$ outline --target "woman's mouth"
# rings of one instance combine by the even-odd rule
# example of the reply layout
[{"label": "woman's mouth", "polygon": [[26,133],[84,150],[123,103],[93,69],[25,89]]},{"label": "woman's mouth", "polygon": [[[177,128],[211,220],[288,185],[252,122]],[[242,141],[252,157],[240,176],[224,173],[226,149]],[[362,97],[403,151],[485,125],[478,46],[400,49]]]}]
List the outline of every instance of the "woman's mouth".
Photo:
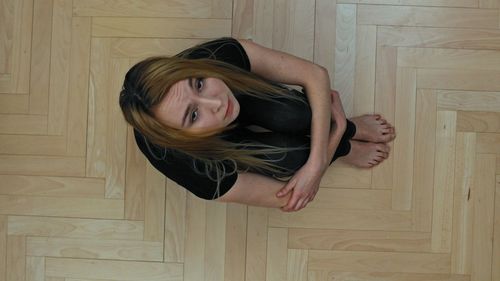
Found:
[{"label": "woman's mouth", "polygon": [[228,100],[227,106],[227,110],[224,118],[226,119],[227,117],[231,115],[232,111],[232,104],[230,100]]}]

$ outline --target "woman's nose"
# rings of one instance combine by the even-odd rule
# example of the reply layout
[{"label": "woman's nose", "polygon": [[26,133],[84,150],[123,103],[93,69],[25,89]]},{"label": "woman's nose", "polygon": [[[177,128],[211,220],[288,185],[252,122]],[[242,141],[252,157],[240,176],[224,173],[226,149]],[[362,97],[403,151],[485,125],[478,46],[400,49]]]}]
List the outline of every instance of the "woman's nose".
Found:
[{"label": "woman's nose", "polygon": [[221,100],[216,98],[198,97],[198,101],[199,103],[204,105],[211,109],[212,111],[217,112],[220,108],[222,104]]}]

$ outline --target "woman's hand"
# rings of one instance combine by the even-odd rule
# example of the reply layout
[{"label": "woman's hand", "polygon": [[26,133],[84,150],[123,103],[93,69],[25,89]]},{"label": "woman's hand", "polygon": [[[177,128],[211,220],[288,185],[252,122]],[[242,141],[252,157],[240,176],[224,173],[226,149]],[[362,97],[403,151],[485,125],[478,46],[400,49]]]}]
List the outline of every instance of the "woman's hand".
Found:
[{"label": "woman's hand", "polygon": [[319,189],[319,185],[324,172],[317,164],[306,162],[306,164],[301,167],[281,190],[277,193],[277,197],[281,197],[284,196],[291,191],[293,192],[286,206],[281,207],[281,211],[297,211],[305,207],[308,203],[312,201]]},{"label": "woman's hand", "polygon": [[[305,207],[308,203],[312,201],[319,189],[319,185],[322,177],[327,168],[329,163],[323,166],[316,163],[310,163],[309,161],[299,169],[284,187],[277,193],[277,197],[283,197],[291,191],[293,192],[286,206],[281,207],[281,210],[286,211],[297,211]],[[346,119],[338,91],[331,90],[331,102],[332,126],[329,137],[329,159],[332,159],[339,142],[346,129]]]}]

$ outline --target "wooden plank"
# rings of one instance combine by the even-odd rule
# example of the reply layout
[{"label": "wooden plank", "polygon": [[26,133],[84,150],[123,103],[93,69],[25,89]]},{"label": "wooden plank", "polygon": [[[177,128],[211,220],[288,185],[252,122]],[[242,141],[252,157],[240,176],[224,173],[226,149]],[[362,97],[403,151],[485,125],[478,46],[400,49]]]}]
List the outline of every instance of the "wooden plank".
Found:
[{"label": "wooden plank", "polygon": [[234,0],[233,2],[232,27],[232,32],[231,36],[235,38],[248,39],[252,39],[253,35],[254,25],[254,12],[255,0]]},{"label": "wooden plank", "polygon": [[155,38],[113,38],[111,41],[111,45],[110,56],[114,58],[134,58],[131,62],[132,64],[138,62],[138,60],[148,57],[161,55],[168,56],[173,56],[181,51],[208,40],[204,39],[197,39]]},{"label": "wooden plank", "polygon": [[267,258],[268,236],[267,234],[269,225],[268,222],[268,211],[269,209],[260,207],[248,206],[247,233],[246,263],[245,274],[245,280],[266,280],[266,265],[268,262]]},{"label": "wooden plank", "polygon": [[490,133],[478,133],[477,136],[477,153],[485,153],[500,154],[500,134]]},{"label": "wooden plank", "polygon": [[165,218],[164,262],[184,262],[185,245],[186,217],[186,204],[188,190],[178,185],[173,181],[167,178],[166,189]]},{"label": "wooden plank", "polygon": [[356,60],[353,105],[352,116],[357,116],[368,113],[374,113],[375,97],[376,58],[377,26],[361,25],[357,27],[356,50]]},{"label": "wooden plank", "polygon": [[433,207],[432,232],[432,251],[438,253],[449,253],[451,248],[453,203],[453,189],[454,183],[455,161],[456,123],[456,112],[448,111],[438,111],[436,123],[435,168]]},{"label": "wooden plank", "polygon": [[346,116],[353,116],[354,82],[355,82],[356,54],[357,43],[356,42],[356,5],[344,5],[337,5],[336,28],[335,53],[335,67],[333,88],[339,92],[342,103]]},{"label": "wooden plank", "polygon": [[268,48],[273,48],[273,32],[270,32],[270,30],[274,30],[274,1],[262,0],[254,0],[254,7],[253,22],[254,26],[253,33],[253,41]]},{"label": "wooden plank", "polygon": [[[69,238],[97,239],[106,240],[110,239],[123,240],[143,240],[144,223],[140,221],[114,220],[98,219],[70,218],[63,218],[36,216],[16,216],[12,215],[8,217],[8,235],[15,235],[38,236]],[[113,231],[109,231],[111,226]]]},{"label": "wooden plank", "polygon": [[210,18],[219,18],[230,19],[232,18],[233,6],[233,0],[212,0],[211,5],[210,4],[211,11]]},{"label": "wooden plank", "polygon": [[62,177],[31,176],[21,175],[0,175],[0,182],[2,182],[2,186],[0,186],[0,194],[5,195],[16,195],[37,196],[58,197],[103,198],[104,194],[104,179],[90,178]]},{"label": "wooden plank", "polygon": [[87,140],[87,148],[86,155],[87,161],[86,165],[87,169],[86,174],[90,177],[106,177],[106,167],[107,147],[106,143],[107,129],[107,125],[108,93],[108,84],[110,80],[110,58],[109,53],[110,47],[110,40],[99,38],[94,38],[91,42],[90,73],[88,101]]},{"label": "wooden plank", "polygon": [[358,5],[358,24],[379,25],[408,26],[443,27],[460,28],[498,28],[498,11],[489,9],[461,8],[437,7],[419,7],[397,6],[371,5]]},{"label": "wooden plank", "polygon": [[[377,42],[376,70],[375,93],[375,113],[381,114],[390,124],[395,124],[395,102],[397,77],[396,73],[397,69],[397,48],[391,47],[386,47],[380,46]],[[388,189],[393,187],[393,153],[390,153],[389,158],[379,165],[374,168],[373,167],[372,188],[383,189]]]},{"label": "wooden plank", "polygon": [[492,280],[492,262],[493,246],[494,214],[495,184],[495,170],[496,156],[489,154],[477,154],[475,166],[475,174],[471,197],[474,202],[473,243],[471,281]]},{"label": "wooden plank", "polygon": [[16,114],[0,114],[0,132],[3,134],[33,134],[38,135],[47,133],[47,119],[43,116],[36,115]]},{"label": "wooden plank", "polygon": [[316,4],[314,33],[314,56],[313,60],[315,63],[325,67],[330,74],[330,83],[333,87],[333,82],[334,78],[332,75],[335,71],[335,54],[331,51],[335,49],[336,41],[336,20],[337,8],[336,1],[322,0],[316,0]]},{"label": "wooden plank", "polygon": [[127,138],[127,151],[125,179],[125,190],[124,194],[126,194],[125,199],[125,216],[127,219],[144,220],[145,213],[144,198],[145,196],[144,191],[144,187],[146,184],[146,176],[147,160],[136,144],[136,143],[132,127],[128,125]]},{"label": "wooden plank", "polygon": [[58,198],[48,197],[20,196],[15,195],[0,195],[0,214],[21,215],[59,216],[85,218],[119,219],[123,218],[123,201],[119,200],[112,200],[89,198],[65,198],[63,201]]},{"label": "wooden plank", "polygon": [[402,68],[398,67],[397,83],[396,88],[395,115],[395,121],[394,125],[398,133],[398,137],[394,141],[392,153],[394,161],[393,185],[392,194],[392,208],[396,210],[410,210],[412,206],[413,171],[414,153],[415,120],[416,94],[416,69],[410,68]]},{"label": "wooden plank", "polygon": [[494,112],[472,111],[457,111],[457,131],[466,132],[496,133],[500,133],[500,112]]},{"label": "wooden plank", "polygon": [[381,231],[367,231],[345,230],[319,229],[289,228],[288,247],[293,249],[322,250],[357,251],[399,252],[430,252],[431,246],[431,234],[423,232],[403,232]]},{"label": "wooden plank", "polygon": [[7,270],[6,273],[6,281],[10,281],[25,280],[26,264],[26,258],[25,254],[26,248],[26,236],[8,236],[7,239],[6,265]]},{"label": "wooden plank", "polygon": [[[171,18],[145,18],[97,17],[92,19],[92,37],[158,37],[181,38],[212,38],[231,35],[231,20],[227,19],[193,19]],[[177,28],[180,26],[184,28]]]},{"label": "wooden plank", "polygon": [[85,176],[85,158],[71,157],[43,156],[19,155],[0,155],[0,172],[3,174],[19,174],[61,176]]},{"label": "wooden plank", "polygon": [[[111,199],[123,199],[125,196],[125,189],[126,153],[122,153],[127,150],[127,125],[122,112],[117,104],[125,75],[130,67],[129,59],[112,59],[110,65],[110,78],[108,91],[103,99],[107,99],[107,104],[112,106],[108,107],[106,119],[107,124],[106,137],[106,198]],[[157,214],[163,214],[163,210]],[[163,194],[160,198],[164,198]]]},{"label": "wooden plank", "polygon": [[329,275],[337,281],[349,281],[353,280],[362,281],[401,281],[399,280],[416,281],[470,281],[470,275],[465,275],[447,274],[449,273],[441,274],[435,274],[413,273],[404,273],[388,272],[384,273],[376,272],[334,272]]},{"label": "wooden plank", "polygon": [[194,281],[204,279],[204,277],[208,271],[206,267],[205,261],[208,256],[206,250],[207,236],[206,229],[207,225],[206,208],[207,201],[201,200],[192,194],[187,194],[186,217],[186,225],[185,240],[186,242],[185,247],[184,268],[186,269],[184,272],[184,280]]},{"label": "wooden plank", "polygon": [[[2,39],[0,46],[0,73],[11,73],[12,61],[12,47],[13,41],[14,19],[16,5],[20,1],[9,0],[5,0],[0,3],[0,35]],[[7,92],[10,90],[10,86],[4,90]]]},{"label": "wooden plank", "polygon": [[471,188],[474,182],[476,150],[476,134],[472,133],[457,133],[456,142],[455,163],[455,184],[454,193],[453,216],[452,246],[451,251],[451,272],[461,274],[471,274],[473,230],[474,202],[471,198]]},{"label": "wooden plank", "polygon": [[[71,97],[68,101],[67,155],[76,156],[85,156],[87,147],[87,121],[89,81],[90,49],[90,31],[91,18],[75,17],[72,21],[72,37],[71,46],[69,86]],[[123,155],[124,147],[117,142],[115,145],[123,149],[120,153]],[[124,136],[121,141],[124,142],[126,138]],[[117,76],[120,73],[112,73]],[[114,106],[110,109],[114,109],[118,106]]]},{"label": "wooden plank", "polygon": [[128,260],[132,261],[137,260],[155,262],[161,261],[163,257],[163,246],[161,242],[141,241],[134,241],[114,240],[62,238],[56,237],[28,237],[26,244],[26,255],[30,256],[41,257],[49,256],[56,258],[93,258],[119,260]]},{"label": "wooden plank", "polygon": [[[294,260],[289,260],[289,250],[287,245],[288,243],[288,233],[287,229],[281,228],[274,228],[270,227],[267,232],[267,238],[268,244],[267,248],[266,279],[264,280],[271,281],[278,281],[295,280],[292,278],[287,278],[287,271],[290,277],[294,276],[286,269],[290,270],[290,267],[298,266],[296,264],[292,264]],[[303,278],[298,280],[304,280]]]},{"label": "wooden plank", "polygon": [[352,166],[341,161],[335,161],[328,169],[325,173],[321,180],[320,185],[322,187],[342,188],[361,189],[365,189],[370,187],[371,181],[371,171],[366,169],[359,169]]},{"label": "wooden plank", "polygon": [[60,258],[46,258],[46,276],[58,276],[68,278],[80,279],[87,278],[85,279],[132,280],[155,281],[162,281],[166,280],[178,281],[185,280],[183,276],[183,264],[167,263],[135,262],[133,261],[111,261],[95,259],[82,259]]},{"label": "wooden plank", "polygon": [[328,209],[334,208],[339,209],[378,210],[391,210],[391,192],[388,190],[370,190],[364,189],[320,188],[317,195],[314,200],[308,204],[308,207]]},{"label": "wooden plank", "polygon": [[397,268],[398,272],[405,273],[435,273],[442,274],[449,273],[450,265],[449,266],[450,258],[449,254],[410,253],[377,252],[347,251],[327,251],[309,250],[309,259],[308,270],[320,270],[341,271],[354,272],[358,271],[365,272],[390,272]]},{"label": "wooden plank", "polygon": [[308,281],[328,281],[330,277],[330,273],[326,270],[308,270]]},{"label": "wooden plank", "polygon": [[469,91],[456,91],[442,90],[438,92],[438,107],[441,109],[449,109],[454,110],[473,111],[500,112],[500,92],[491,92]]},{"label": "wooden plank", "polygon": [[52,22],[53,0],[34,0],[33,17],[32,53],[31,62],[30,84],[29,107],[30,114],[40,114],[47,115],[49,107],[48,103],[49,99],[50,69],[52,33]]},{"label": "wooden plank", "polygon": [[439,6],[446,7],[462,7],[477,8],[477,0],[336,0],[340,3],[365,4],[388,5],[414,6],[434,6],[441,7]]},{"label": "wooden plank", "polygon": [[[497,172],[496,179],[495,202],[494,226],[493,245],[492,268],[492,280],[496,280],[500,278],[500,267],[496,266],[500,263],[500,176]],[[498,162],[498,157],[497,160],[497,168],[499,167]]]},{"label": "wooden plank", "polygon": [[430,90],[417,90],[415,121],[415,150],[414,154],[413,200],[412,204],[414,225],[414,231],[421,231],[430,232],[432,225],[432,214],[434,186],[434,159],[435,151],[437,107],[436,104],[436,95],[434,91]]},{"label": "wooden plank", "polygon": [[[144,241],[153,241],[162,242],[164,241],[165,217],[165,197],[166,192],[165,187],[166,181],[166,177],[152,166],[149,162],[146,168],[146,181],[144,199],[145,211],[145,224]],[[120,194],[124,196],[124,190],[122,189]]]},{"label": "wooden plank", "polygon": [[3,135],[0,135],[0,153],[14,155],[41,155],[62,156],[66,156],[66,136],[55,136],[33,135],[13,135],[9,134]]},{"label": "wooden plank", "polygon": [[212,200],[210,201],[206,201],[206,212],[205,245],[205,255],[204,259],[205,279],[207,281],[219,281],[224,279],[225,266],[226,240],[226,222],[227,210],[226,205],[216,201]]},{"label": "wooden plank", "polygon": [[7,268],[6,269],[7,249],[7,242],[8,220],[7,222],[8,217],[3,215],[0,215],[0,277],[4,279],[6,278],[6,274]]},{"label": "wooden plank", "polygon": [[496,0],[479,0],[479,8],[490,9],[496,9],[500,8],[500,1]]},{"label": "wooden plank", "polygon": [[492,50],[467,50],[443,48],[416,48],[400,47],[398,50],[398,66],[403,67],[428,68],[465,69],[488,70],[500,71],[500,51]]},{"label": "wooden plank", "polygon": [[11,69],[12,79],[10,92],[15,93],[28,94],[30,87],[28,82],[30,79],[31,43],[32,36],[33,4],[33,0],[22,0],[20,1],[16,1],[17,3],[14,13],[13,35],[12,48],[12,62]]},{"label": "wooden plank", "polygon": [[30,256],[26,257],[26,281],[37,281],[41,278],[45,276],[45,257],[33,257]]},{"label": "wooden plank", "polygon": [[490,29],[476,29],[440,28],[413,27],[383,26],[378,26],[378,32],[379,42],[384,45],[398,47],[411,47],[434,48],[472,49],[477,50],[483,49],[486,50],[500,50],[500,30]]},{"label": "wooden plank", "polygon": [[116,0],[112,1],[104,0],[80,0],[74,2],[73,9],[74,16],[116,17],[174,17],[197,18],[206,18],[211,16],[212,10],[212,0],[185,0],[181,2],[176,2],[160,0],[139,0],[131,2],[127,0]]},{"label": "wooden plank", "polygon": [[67,128],[68,102],[70,71],[70,63],[72,20],[72,1],[64,0],[54,0],[51,50],[50,71],[48,125],[48,133],[51,135],[65,135]]},{"label": "wooden plank", "polygon": [[224,276],[226,281],[244,281],[245,279],[246,253],[247,243],[246,235],[247,231],[247,206],[241,204],[231,203],[227,204],[226,238],[225,271]]},{"label": "wooden plank", "polygon": [[29,110],[29,106],[30,100],[29,102],[30,95],[14,94],[0,94],[0,114],[27,114]]},{"label": "wooden plank", "polygon": [[[308,251],[304,250],[290,249],[288,251],[288,267],[287,280],[297,280],[295,281],[307,280],[308,266]],[[270,279],[273,280],[275,279]]]},{"label": "wooden plank", "polygon": [[[305,59],[311,61],[313,60],[314,42],[314,23],[315,9],[314,0],[289,0],[287,1],[274,1],[274,16],[272,33],[273,39],[273,48]],[[269,26],[266,27],[266,32],[269,32]]]},{"label": "wooden plank", "polygon": [[371,210],[354,210],[334,209],[304,208],[300,212],[286,213],[278,209],[269,209],[269,226],[276,227],[292,227],[334,229],[369,230],[402,231],[410,231],[412,228],[411,217],[411,213],[399,211]]},{"label": "wooden plank", "polygon": [[497,78],[500,76],[500,72],[496,71],[479,70],[445,69],[429,69],[418,69],[417,74],[417,83],[420,88],[437,89],[444,89],[462,91],[476,91],[474,92],[483,91],[500,91],[500,80]]}]

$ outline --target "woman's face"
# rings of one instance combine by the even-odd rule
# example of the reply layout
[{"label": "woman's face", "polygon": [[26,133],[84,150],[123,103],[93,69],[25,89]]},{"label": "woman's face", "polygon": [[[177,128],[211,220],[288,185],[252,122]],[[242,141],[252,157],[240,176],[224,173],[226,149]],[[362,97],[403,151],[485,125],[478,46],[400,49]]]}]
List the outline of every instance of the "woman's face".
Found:
[{"label": "woman's face", "polygon": [[195,133],[202,133],[214,129],[224,128],[236,119],[240,111],[240,106],[233,94],[227,86],[222,80],[215,78],[190,78],[175,82],[159,104],[154,106],[152,110],[156,118],[164,124],[172,127]]}]

